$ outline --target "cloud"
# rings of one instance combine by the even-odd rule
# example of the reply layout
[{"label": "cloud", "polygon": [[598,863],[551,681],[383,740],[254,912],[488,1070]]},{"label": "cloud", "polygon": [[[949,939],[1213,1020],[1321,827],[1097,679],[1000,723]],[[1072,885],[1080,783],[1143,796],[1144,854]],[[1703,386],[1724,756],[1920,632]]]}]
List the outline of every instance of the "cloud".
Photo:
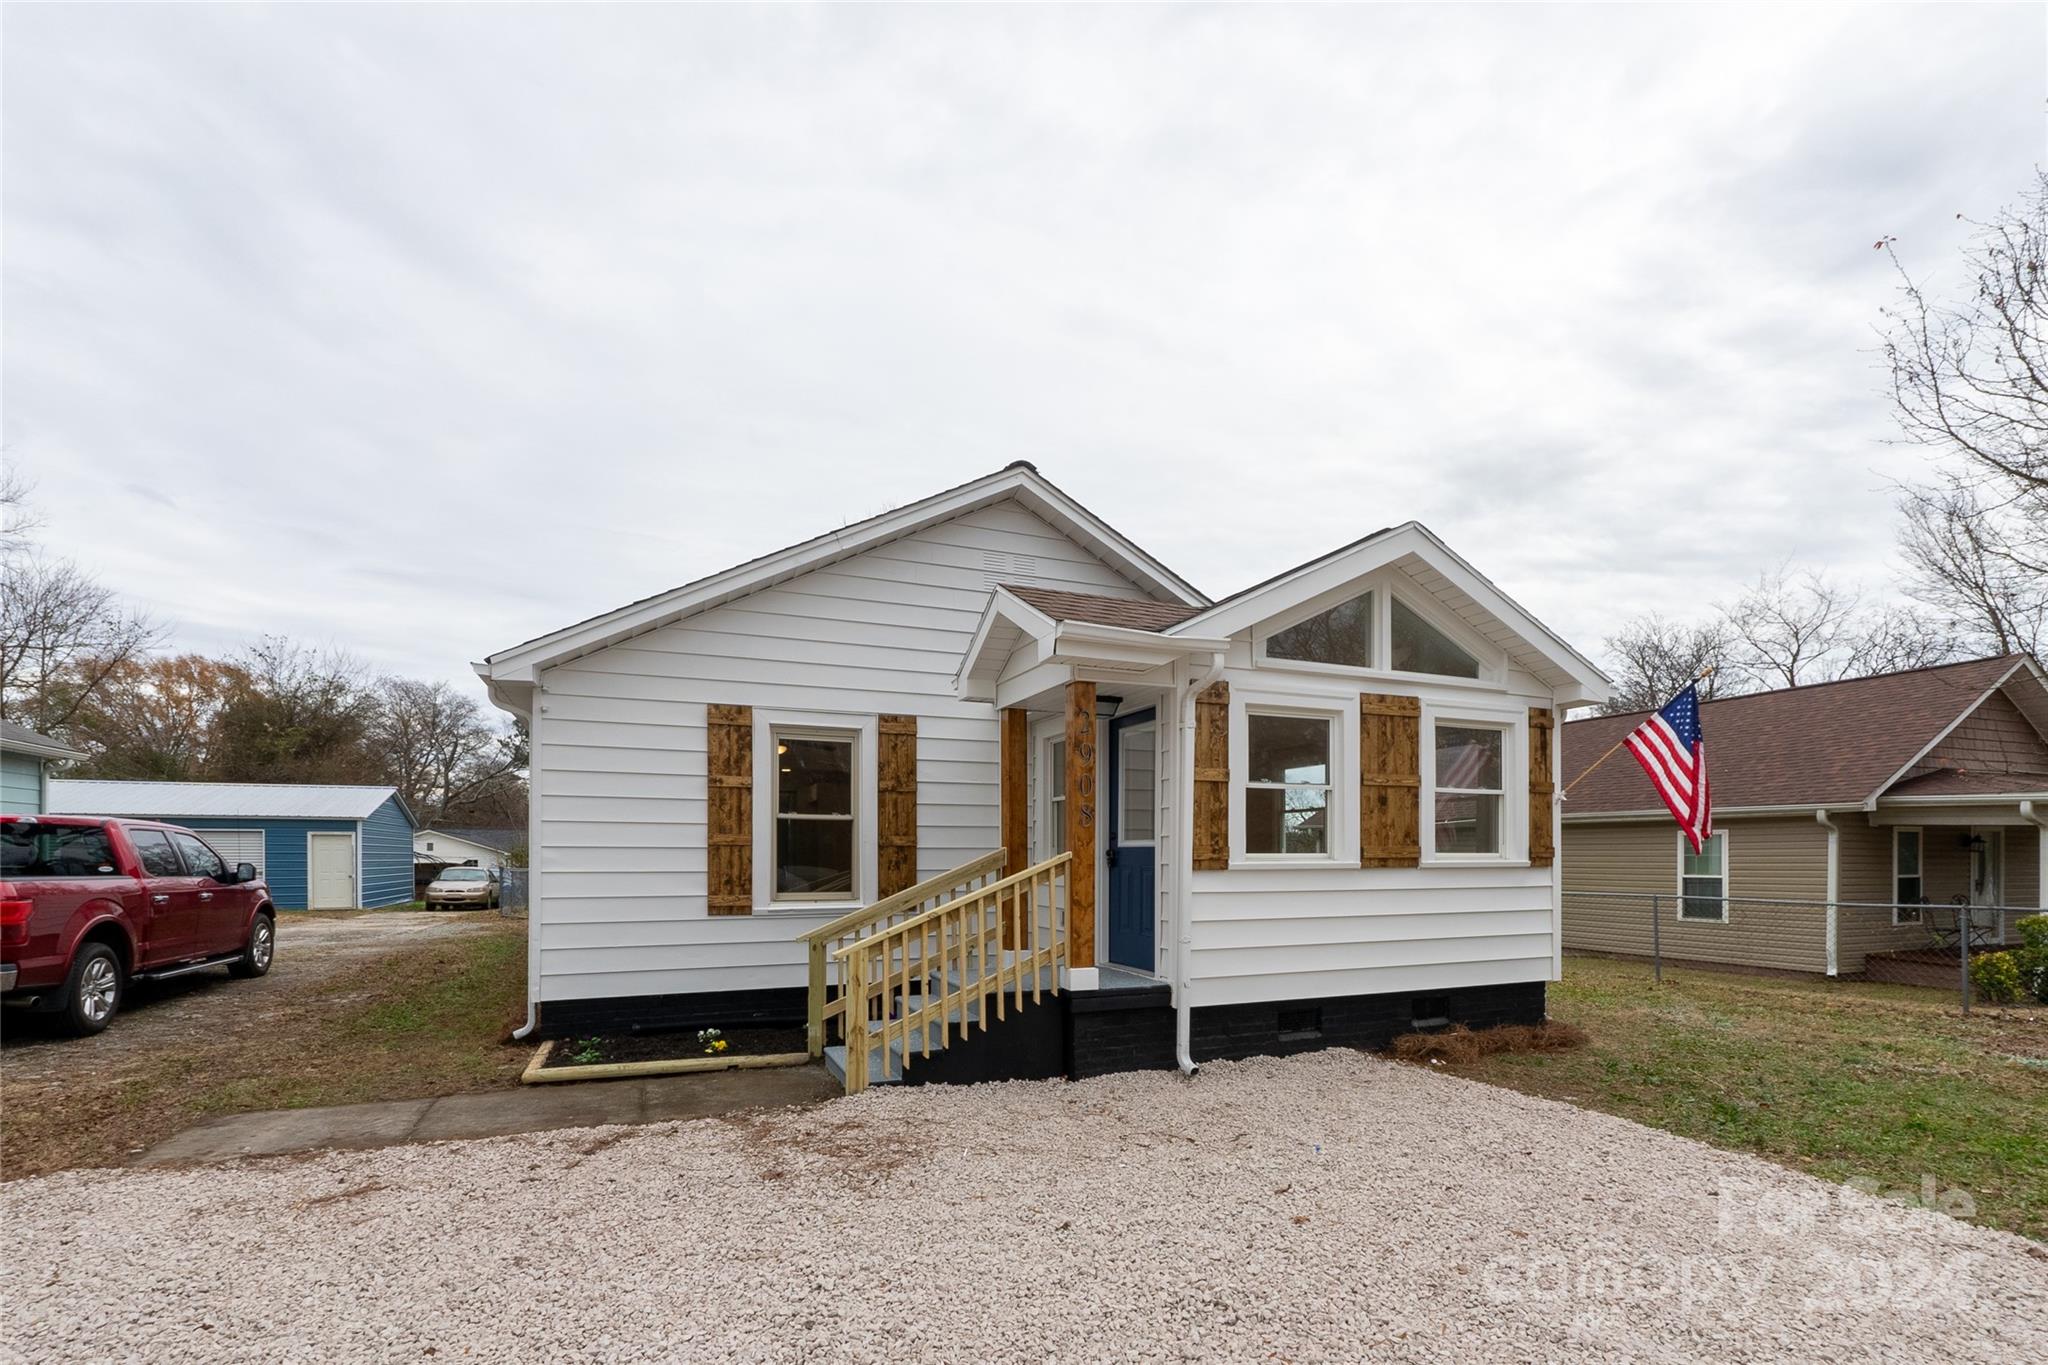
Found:
[{"label": "cloud", "polygon": [[11,13],[4,59],[4,452],[39,477],[50,541],[211,649],[270,630],[353,647],[386,667],[465,680],[467,659],[1025,457],[1200,585],[1219,594],[1386,523],[1424,519],[1551,624],[1591,648],[1623,615],[1719,598],[1788,554],[1875,582],[1890,554],[1889,484],[1922,458],[1891,444],[1871,328],[1894,283],[1869,243],[1887,231],[1939,286],[1963,227],[2015,193],[2039,156],[2041,10],[601,9],[27,7]]}]

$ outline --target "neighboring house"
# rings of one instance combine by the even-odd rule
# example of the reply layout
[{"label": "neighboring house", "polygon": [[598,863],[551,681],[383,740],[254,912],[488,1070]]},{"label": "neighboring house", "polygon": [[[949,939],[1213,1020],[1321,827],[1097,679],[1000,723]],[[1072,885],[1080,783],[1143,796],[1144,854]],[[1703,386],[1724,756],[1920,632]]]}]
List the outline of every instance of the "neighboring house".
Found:
[{"label": "neighboring house", "polygon": [[85,754],[12,722],[0,721],[0,813],[35,814],[47,811],[48,768],[50,763],[85,758]]},{"label": "neighboring house", "polygon": [[[1381,531],[1214,603],[1026,465],[1017,466],[500,652],[477,666],[494,701],[532,725],[529,995],[544,1036],[614,1026],[801,1018],[847,980],[855,944],[897,955],[897,987],[856,979],[880,1018],[903,1018],[906,1001],[982,992],[995,971],[1020,972],[1007,1021],[972,1046],[1009,1051],[954,1070],[921,1058],[924,1077],[1075,1074],[1173,1063],[1183,1041],[1202,1059],[1386,1039],[1421,1022],[1537,1020],[1559,963],[1552,715],[1607,694],[1601,673],[1416,522]],[[989,920],[969,937],[963,905],[1019,916],[999,952]]]},{"label": "neighboring house", "polygon": [[147,818],[184,826],[199,832],[229,863],[252,862],[266,878],[275,903],[280,909],[372,908],[411,901],[413,893],[412,856],[413,818],[393,787],[95,780],[55,780],[49,786],[52,813]]},{"label": "neighboring house", "polygon": [[471,864],[493,870],[501,870],[507,865],[512,851],[524,838],[524,831],[516,830],[444,826],[416,831],[413,836],[413,847],[421,862],[445,865]]},{"label": "neighboring house", "polygon": [[1644,718],[1639,714],[1573,720],[1561,730],[1568,795],[1564,803],[1565,947],[1630,955],[1650,953],[1653,894],[1662,955],[1674,959],[1835,975],[1860,974],[1869,954],[1929,948],[1932,928],[1958,923],[1958,904],[1973,906],[1982,937],[2013,941],[2012,921],[2043,902],[2048,886],[2048,689],[2041,666],[2024,656],[2009,656],[1711,701],[1701,710],[1718,834],[1702,856],[1690,855],[1641,767],[1623,750],[1571,783]]}]

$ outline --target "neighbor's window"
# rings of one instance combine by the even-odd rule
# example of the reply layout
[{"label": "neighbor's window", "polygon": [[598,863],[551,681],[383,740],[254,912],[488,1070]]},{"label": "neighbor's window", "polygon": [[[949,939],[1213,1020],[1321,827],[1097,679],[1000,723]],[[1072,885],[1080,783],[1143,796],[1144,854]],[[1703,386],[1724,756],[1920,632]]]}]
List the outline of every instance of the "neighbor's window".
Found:
[{"label": "neighbor's window", "polygon": [[10,879],[115,877],[122,875],[105,828],[98,826],[46,824],[31,822],[12,822],[0,826],[0,875]]},{"label": "neighbor's window", "polygon": [[779,900],[848,899],[855,895],[855,744],[851,734],[776,732],[775,843],[774,898]]},{"label": "neighbor's window", "polygon": [[1925,903],[1924,884],[1922,870],[1922,830],[1915,828],[1894,828],[1894,907],[1893,918],[1895,924],[1919,924],[1922,920],[1922,912],[1918,907]]},{"label": "neighbor's window", "polygon": [[1435,727],[1434,850],[1441,855],[1497,855],[1503,852],[1505,814],[1504,752],[1506,731],[1501,728],[1439,722]]},{"label": "neighbor's window", "polygon": [[1047,747],[1048,758],[1046,780],[1048,784],[1048,828],[1044,841],[1048,856],[1054,856],[1067,851],[1065,767],[1066,743],[1065,739],[1055,739]]},{"label": "neighbor's window", "polygon": [[1391,596],[1390,616],[1391,667],[1397,671],[1469,678],[1477,678],[1480,672],[1478,660],[1398,598]]},{"label": "neighbor's window", "polygon": [[1248,764],[1245,791],[1245,851],[1248,855],[1327,854],[1330,850],[1328,821],[1331,789],[1331,722],[1330,718],[1250,712],[1246,716]]},{"label": "neighbor's window", "polygon": [[1326,611],[1267,636],[1265,643],[1266,657],[1364,668],[1372,666],[1372,595],[1368,593],[1346,601]]},{"label": "neighbor's window", "polygon": [[1679,836],[1681,853],[1681,898],[1677,917],[1686,920],[1725,922],[1727,917],[1726,834],[1712,834],[1699,853],[1694,853],[1682,832]]}]

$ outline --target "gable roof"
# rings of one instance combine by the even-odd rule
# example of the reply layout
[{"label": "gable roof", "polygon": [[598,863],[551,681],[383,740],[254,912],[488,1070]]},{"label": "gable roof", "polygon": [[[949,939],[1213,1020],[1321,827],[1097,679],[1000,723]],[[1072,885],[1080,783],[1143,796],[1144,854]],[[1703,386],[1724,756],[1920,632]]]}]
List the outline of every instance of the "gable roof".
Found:
[{"label": "gable roof", "polygon": [[1411,521],[1378,531],[1219,600],[1168,629],[1168,634],[1231,635],[1276,616],[1297,604],[1381,569],[1394,569],[1406,578],[1416,595],[1437,602],[1524,669],[1553,687],[1572,687],[1591,701],[1608,696],[1609,679],[1598,666],[1519,604],[1421,522]]},{"label": "gable roof", "polygon": [[87,757],[83,752],[15,723],[0,720],[0,752],[26,753],[40,758],[77,759]]},{"label": "gable roof", "polygon": [[437,825],[416,830],[416,837],[439,835],[502,852],[508,852],[526,838],[526,831],[518,829]]},{"label": "gable roof", "polygon": [[[1869,806],[1998,686],[2034,667],[2025,656],[2009,655],[1863,678],[1788,688],[1707,702],[1700,708],[1716,810],[1724,812],[1744,809]],[[1648,715],[1648,711],[1570,721],[1560,728],[1567,818],[1610,813],[1662,812],[1648,778],[1626,752],[1598,761]]]},{"label": "gable roof", "polygon": [[1074,621],[1152,632],[1163,631],[1199,613],[1203,609],[1193,604],[1172,604],[1002,583],[1002,588],[1055,622]]},{"label": "gable roof", "polygon": [[50,782],[48,803],[52,814],[63,814],[163,819],[213,818],[361,820],[369,816],[398,793],[390,786],[263,784],[58,779]]},{"label": "gable roof", "polygon": [[473,666],[490,688],[494,701],[518,710],[539,669],[611,645],[985,506],[1010,498],[1060,529],[1148,591],[1192,605],[1207,604],[1204,595],[1038,473],[1028,462],[1016,461],[1001,470],[893,510],[741,564],[503,650]]}]

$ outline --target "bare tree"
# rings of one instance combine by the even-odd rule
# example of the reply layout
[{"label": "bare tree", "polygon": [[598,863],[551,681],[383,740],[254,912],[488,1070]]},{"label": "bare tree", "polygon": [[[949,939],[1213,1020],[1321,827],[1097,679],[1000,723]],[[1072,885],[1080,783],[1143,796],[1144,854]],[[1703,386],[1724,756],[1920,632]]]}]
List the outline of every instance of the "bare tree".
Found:
[{"label": "bare tree", "polygon": [[1932,482],[1904,489],[1902,544],[1918,599],[1947,614],[1980,643],[2002,651],[2039,649],[2048,571],[2048,173],[2039,172],[2019,202],[1980,224],[1962,256],[1971,284],[1948,301],[1933,301],[1902,267],[1890,238],[1878,242],[1900,269],[1899,300],[1887,309],[1884,354],[1889,367],[1895,416],[1906,439],[1929,449],[1939,459]]},{"label": "bare tree", "polygon": [[218,714],[211,767],[216,780],[353,783],[377,782],[382,775],[367,741],[377,705],[362,663],[343,651],[314,649],[279,637],[265,637],[234,661],[243,680]]},{"label": "bare tree", "polygon": [[0,565],[0,714],[44,733],[61,734],[74,716],[95,697],[120,668],[141,658],[160,637],[161,629],[144,614],[124,606],[114,593],[71,562],[21,552],[7,555]]},{"label": "bare tree", "polygon": [[451,810],[476,805],[482,794],[526,766],[526,747],[516,734],[508,735],[491,724],[476,701],[444,682],[388,677],[378,683],[376,713],[369,740],[388,780],[398,787],[415,813],[423,818],[442,819]]},{"label": "bare tree", "polygon": [[1697,624],[1672,621],[1655,613],[1630,619],[1604,643],[1614,670],[1614,694],[1601,709],[1607,715],[1657,708],[1689,683],[1699,680],[1702,699],[1709,699],[1739,684],[1739,677],[1728,668],[1733,640],[1725,621],[1718,617]]},{"label": "bare tree", "polygon": [[234,664],[194,654],[129,660],[116,668],[70,722],[68,737],[90,756],[78,767],[76,775],[101,778],[191,781],[212,777],[218,725],[227,704],[250,687],[248,675]]},{"label": "bare tree", "polygon": [[42,520],[30,500],[34,484],[15,464],[0,465],[0,556],[20,551],[28,545]]}]

